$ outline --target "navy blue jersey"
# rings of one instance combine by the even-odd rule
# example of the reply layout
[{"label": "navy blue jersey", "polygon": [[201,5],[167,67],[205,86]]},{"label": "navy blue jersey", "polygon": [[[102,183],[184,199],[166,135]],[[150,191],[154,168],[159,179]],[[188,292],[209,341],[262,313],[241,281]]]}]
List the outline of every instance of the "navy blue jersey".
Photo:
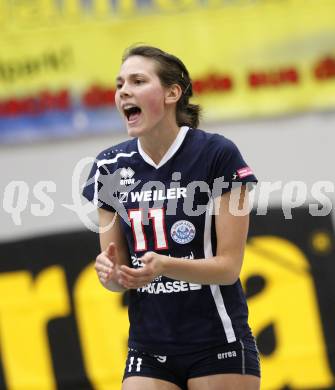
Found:
[{"label": "navy blue jersey", "polygon": [[[159,164],[155,164],[142,149],[138,139],[129,140],[100,153],[95,162],[84,190],[84,196],[99,207],[119,213],[122,226],[128,244],[131,266],[136,268],[142,266],[140,259],[147,250],[174,257],[192,259],[208,258],[215,255],[217,239],[212,208],[213,198],[231,190],[232,186],[242,183],[252,183],[257,181],[251,170],[245,162],[235,144],[221,135],[207,133],[201,130],[182,127],[177,137]],[[234,285],[202,285],[159,276],[149,284],[139,289],[130,290],[129,311],[130,328],[129,335],[129,347],[135,349],[158,354],[176,354],[238,340],[250,333],[247,304],[239,280]]]}]

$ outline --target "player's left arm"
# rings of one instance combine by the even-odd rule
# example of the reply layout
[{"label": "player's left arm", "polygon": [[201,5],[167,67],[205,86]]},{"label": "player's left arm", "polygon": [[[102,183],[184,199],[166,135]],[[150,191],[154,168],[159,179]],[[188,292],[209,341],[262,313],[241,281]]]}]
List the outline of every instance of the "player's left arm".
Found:
[{"label": "player's left arm", "polygon": [[[154,252],[147,252],[141,259],[145,267],[138,269],[134,269],[124,266],[121,267],[121,278],[119,282],[127,288],[138,288],[148,283],[157,276],[163,275],[174,279],[203,284],[216,284],[229,285],[233,284],[238,280],[242,265],[245,246],[247,238],[249,222],[249,216],[248,212],[240,213],[244,215],[238,215],[234,211],[243,209],[244,202],[248,202],[248,190],[244,184],[242,187],[236,188],[216,199],[216,207],[220,208],[216,211],[215,224],[217,239],[217,248],[215,256],[208,258],[195,260],[174,258],[158,254]],[[246,206],[245,210],[250,210]],[[238,208],[236,203],[233,202],[238,202]]]}]

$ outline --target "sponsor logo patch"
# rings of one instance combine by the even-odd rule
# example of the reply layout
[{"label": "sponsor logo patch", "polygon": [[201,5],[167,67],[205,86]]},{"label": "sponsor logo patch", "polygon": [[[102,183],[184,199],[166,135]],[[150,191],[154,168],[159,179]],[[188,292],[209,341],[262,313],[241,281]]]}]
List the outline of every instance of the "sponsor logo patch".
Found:
[{"label": "sponsor logo patch", "polygon": [[195,226],[190,222],[186,220],[179,220],[172,225],[170,232],[172,239],[176,242],[180,244],[186,244],[190,242],[194,239],[196,231]]},{"label": "sponsor logo patch", "polygon": [[126,203],[128,200],[128,192],[120,192],[119,199],[120,202],[122,203]]},{"label": "sponsor logo patch", "polygon": [[253,173],[250,167],[246,167],[242,168],[238,170],[237,171],[238,177],[241,179],[245,177],[253,174]]},{"label": "sponsor logo patch", "polygon": [[122,168],[120,171],[120,174],[121,178],[120,183],[121,185],[125,185],[134,184],[135,180],[133,177],[135,173],[130,167],[126,168]]}]

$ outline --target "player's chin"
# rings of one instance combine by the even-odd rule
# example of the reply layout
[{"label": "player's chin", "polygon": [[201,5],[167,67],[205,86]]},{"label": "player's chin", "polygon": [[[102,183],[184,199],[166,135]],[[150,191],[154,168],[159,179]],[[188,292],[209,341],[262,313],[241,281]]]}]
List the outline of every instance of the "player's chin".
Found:
[{"label": "player's chin", "polygon": [[132,126],[127,123],[127,132],[130,137],[139,137],[145,134],[146,132],[144,127],[142,126]]}]

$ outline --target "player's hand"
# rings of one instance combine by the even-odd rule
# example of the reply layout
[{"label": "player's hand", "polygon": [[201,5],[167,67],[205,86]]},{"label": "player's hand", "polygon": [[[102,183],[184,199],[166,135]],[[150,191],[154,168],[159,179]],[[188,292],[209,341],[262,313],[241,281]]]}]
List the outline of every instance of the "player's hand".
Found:
[{"label": "player's hand", "polygon": [[164,261],[166,260],[166,256],[158,254],[154,252],[148,252],[139,260],[143,263],[143,267],[135,269],[122,265],[119,272],[119,278],[118,282],[124,287],[130,289],[136,289],[145,286],[158,276],[162,275],[164,267]]},{"label": "player's hand", "polygon": [[106,249],[106,250],[102,252],[97,256],[95,264],[95,269],[97,273],[99,280],[103,285],[104,287],[109,288],[109,282],[117,283],[119,277],[118,274],[120,266],[117,264],[116,253],[116,247],[114,243],[110,243]]}]

